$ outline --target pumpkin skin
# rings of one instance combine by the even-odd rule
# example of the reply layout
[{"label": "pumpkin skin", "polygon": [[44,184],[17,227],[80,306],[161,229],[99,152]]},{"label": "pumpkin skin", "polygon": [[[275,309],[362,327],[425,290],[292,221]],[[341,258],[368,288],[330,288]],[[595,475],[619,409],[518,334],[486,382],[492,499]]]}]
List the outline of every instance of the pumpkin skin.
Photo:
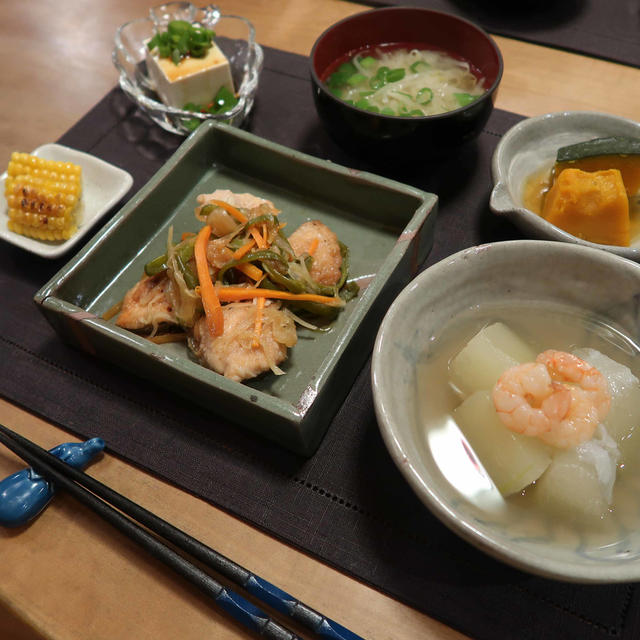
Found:
[{"label": "pumpkin skin", "polygon": [[563,169],[572,168],[592,172],[610,169],[619,169],[629,198],[634,196],[640,188],[640,139],[623,137],[609,137],[607,138],[599,138],[563,147],[558,150],[554,172],[557,176]]}]

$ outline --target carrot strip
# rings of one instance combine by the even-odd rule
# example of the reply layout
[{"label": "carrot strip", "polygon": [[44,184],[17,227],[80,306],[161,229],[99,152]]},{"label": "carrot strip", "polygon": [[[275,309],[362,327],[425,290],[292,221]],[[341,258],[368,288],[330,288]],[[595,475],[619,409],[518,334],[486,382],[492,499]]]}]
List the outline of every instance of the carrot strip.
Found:
[{"label": "carrot strip", "polygon": [[315,294],[295,294],[287,291],[268,289],[243,287],[223,286],[216,286],[216,291],[218,298],[221,302],[231,302],[261,297],[287,300],[292,301],[304,301],[315,302],[332,306],[344,306],[343,300],[338,297],[332,297]]},{"label": "carrot strip", "polygon": [[241,258],[255,245],[255,239],[251,239],[236,250],[233,254],[232,259],[237,260]]},{"label": "carrot strip", "polygon": [[254,334],[252,344],[253,347],[256,348],[260,346],[260,336],[262,331],[263,317],[263,311],[265,304],[265,298],[257,298],[257,310],[254,328]]},{"label": "carrot strip", "polygon": [[109,309],[102,315],[102,319],[109,320],[117,315],[122,309],[123,301],[121,300]]},{"label": "carrot strip", "polygon": [[251,227],[250,232],[256,243],[258,247],[258,248],[263,249],[267,246],[261,234],[255,227]]},{"label": "carrot strip", "polygon": [[261,269],[250,263],[244,263],[236,265],[235,269],[236,268],[255,281],[259,281],[264,275]]},{"label": "carrot strip", "polygon": [[188,238],[196,235],[195,233],[191,232],[183,232],[181,236],[181,241],[183,241]]},{"label": "carrot strip", "polygon": [[206,254],[207,243],[211,232],[209,225],[205,225],[198,233],[194,247],[194,253],[196,264],[197,272],[200,284],[200,292],[209,331],[212,336],[221,336],[224,330],[224,323],[221,305],[219,300],[209,272]]},{"label": "carrot strip", "polygon": [[314,237],[311,241],[308,251],[309,256],[313,256],[318,247],[319,243],[319,241],[318,237]]},{"label": "carrot strip", "polygon": [[248,219],[240,210],[233,206],[223,201],[215,200],[210,200],[205,204],[212,204],[220,207],[224,209],[233,217],[237,220],[242,223],[247,223]]}]

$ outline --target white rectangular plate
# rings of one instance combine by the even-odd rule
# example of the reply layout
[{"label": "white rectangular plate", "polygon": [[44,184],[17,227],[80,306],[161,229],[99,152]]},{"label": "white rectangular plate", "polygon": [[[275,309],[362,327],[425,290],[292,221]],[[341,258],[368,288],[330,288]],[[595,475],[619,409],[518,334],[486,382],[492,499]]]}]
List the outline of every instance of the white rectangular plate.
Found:
[{"label": "white rectangular plate", "polygon": [[[133,178],[128,172],[91,155],[58,144],[50,143],[41,146],[31,152],[35,156],[50,160],[69,162],[82,166],[82,196],[76,212],[78,231],[66,241],[50,241],[34,239],[14,233],[8,229],[7,201],[4,197],[0,200],[0,238],[33,253],[46,258],[55,258],[61,256],[87,234],[93,225],[117,203],[129,190],[133,183]],[[0,177],[3,184],[7,176],[6,170]]]}]

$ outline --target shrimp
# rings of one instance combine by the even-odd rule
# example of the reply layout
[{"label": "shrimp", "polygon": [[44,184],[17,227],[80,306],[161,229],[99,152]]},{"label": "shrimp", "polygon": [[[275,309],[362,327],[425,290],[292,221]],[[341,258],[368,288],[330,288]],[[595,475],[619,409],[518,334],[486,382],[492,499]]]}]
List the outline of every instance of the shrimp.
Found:
[{"label": "shrimp", "polygon": [[537,356],[535,363],[525,363],[504,371],[494,387],[492,396],[495,409],[501,421],[512,431],[529,436],[537,437],[547,444],[560,448],[571,448],[591,439],[597,427],[607,414],[611,400],[607,381],[601,372],[583,360],[569,353],[553,350],[547,350]]}]

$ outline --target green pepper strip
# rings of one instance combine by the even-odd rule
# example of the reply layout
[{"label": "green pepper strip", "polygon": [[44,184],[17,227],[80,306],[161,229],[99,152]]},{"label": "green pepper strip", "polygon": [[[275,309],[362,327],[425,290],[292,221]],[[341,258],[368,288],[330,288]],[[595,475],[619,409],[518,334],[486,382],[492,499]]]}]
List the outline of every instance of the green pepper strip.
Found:
[{"label": "green pepper strip", "polygon": [[309,293],[308,289],[302,281],[295,279],[283,274],[275,269],[267,263],[262,263],[262,267],[267,274],[272,283],[293,293]]},{"label": "green pepper strip", "polygon": [[180,255],[180,253],[176,253],[176,260],[178,264],[180,270],[189,289],[194,289],[199,284],[199,280],[197,274],[195,274],[187,262],[184,262]]},{"label": "green pepper strip", "polygon": [[[176,251],[176,257],[178,265],[182,273],[189,288],[193,289],[198,283],[197,278],[191,269],[188,264],[189,260],[193,257],[194,249],[194,241],[187,242],[178,247]],[[167,253],[155,258],[146,264],[144,268],[145,273],[149,276],[155,275],[167,269]]]},{"label": "green pepper strip", "polygon": [[167,265],[166,262],[167,258],[167,254],[164,254],[150,261],[145,265],[144,270],[146,275],[151,276],[155,275],[167,269]]},{"label": "green pepper strip", "polygon": [[281,228],[278,228],[277,235],[274,240],[273,245],[274,245],[287,254],[287,260],[291,260],[295,258],[295,253],[287,237]]},{"label": "green pepper strip", "polygon": [[222,281],[224,276],[228,270],[242,264],[260,260],[263,267],[265,267],[265,263],[261,261],[272,260],[280,262],[285,265],[287,265],[285,259],[277,253],[269,250],[263,250],[250,253],[237,260],[231,260],[225,264],[219,271],[217,275],[217,280]]},{"label": "green pepper strip", "polygon": [[336,289],[339,290],[343,287],[345,283],[347,278],[350,265],[350,255],[348,247],[342,242],[338,241],[342,258],[341,269],[341,276],[339,280],[336,284]]},{"label": "green pepper strip", "polygon": [[273,224],[277,224],[277,220],[275,216],[270,214],[265,214],[248,220],[243,226],[241,231],[245,231],[257,224],[260,224],[264,222],[270,222]]},{"label": "green pepper strip", "polygon": [[[261,264],[268,276],[260,283],[261,288],[278,289],[283,287],[293,293],[302,293],[309,292],[325,295],[335,295],[336,290],[340,290],[340,294],[343,299],[349,300],[356,296],[359,290],[358,286],[355,282],[347,283],[346,281],[350,265],[349,250],[347,246],[339,242],[342,257],[341,276],[336,286],[329,286],[316,283],[315,287],[310,291],[307,282],[291,278],[282,274],[275,270],[267,263]],[[313,302],[297,302],[287,301],[287,306],[307,313],[314,316],[328,319],[335,316],[337,312],[336,308]]]}]

